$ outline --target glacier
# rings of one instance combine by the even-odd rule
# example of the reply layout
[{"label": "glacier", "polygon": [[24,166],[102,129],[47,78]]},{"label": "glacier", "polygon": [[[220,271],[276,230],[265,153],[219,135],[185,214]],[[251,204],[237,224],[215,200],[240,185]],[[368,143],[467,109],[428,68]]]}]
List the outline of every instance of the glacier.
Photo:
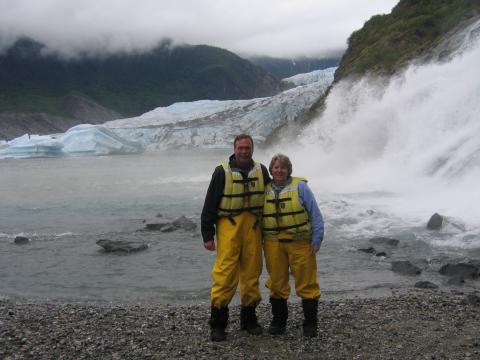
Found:
[{"label": "glacier", "polygon": [[[298,86],[271,97],[242,100],[228,100],[224,101],[208,100],[175,103],[167,107],[159,107],[138,117],[110,121],[103,124],[121,136],[141,143],[146,149],[161,149],[159,150],[186,148],[230,148],[232,139],[240,133],[249,133],[255,140],[256,144],[262,145],[275,130],[286,125],[294,125],[299,116],[310,108],[317,99],[323,94],[333,81],[333,75],[336,68],[329,68],[303,77],[303,85]],[[296,82],[289,77],[286,81],[292,83]]]},{"label": "glacier", "polygon": [[160,150],[190,148],[230,148],[232,139],[240,133],[249,133],[259,146],[263,145],[274,131],[287,125],[295,126],[299,116],[310,108],[332,83],[336,68],[329,68],[283,79],[284,82],[295,87],[271,97],[242,100],[203,100],[191,102],[179,102],[166,107],[160,107],[136,117],[115,120],[99,125],[82,124],[73,127],[63,134],[47,135],[24,135],[5,143],[0,143],[0,159],[7,158],[74,156],[128,154],[140,153],[145,150]]},{"label": "glacier", "polygon": [[295,86],[307,85],[313,83],[317,82],[326,83],[330,84],[333,80],[334,74],[337,67],[332,67],[325,69],[321,70],[317,70],[307,73],[298,74],[291,77],[286,78],[282,79],[282,82],[289,83]]}]

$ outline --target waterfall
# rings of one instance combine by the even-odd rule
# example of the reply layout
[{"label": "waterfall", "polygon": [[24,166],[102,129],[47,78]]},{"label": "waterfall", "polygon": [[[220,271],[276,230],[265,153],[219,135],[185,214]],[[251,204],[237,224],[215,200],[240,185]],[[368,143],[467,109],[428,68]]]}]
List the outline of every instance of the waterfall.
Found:
[{"label": "waterfall", "polygon": [[[327,99],[325,110],[304,130],[299,144],[281,149],[292,157],[295,174],[309,177],[313,188],[319,193],[395,194],[384,199],[383,207],[388,208],[391,213],[402,217],[425,221],[435,212],[458,219],[469,227],[480,228],[480,68],[480,45],[470,42],[468,47],[462,47],[462,51],[451,57],[448,62],[432,62],[425,64],[412,64],[404,71],[390,78],[367,76],[355,81],[342,80],[333,87]],[[478,233],[475,229],[475,237],[479,240]]]}]

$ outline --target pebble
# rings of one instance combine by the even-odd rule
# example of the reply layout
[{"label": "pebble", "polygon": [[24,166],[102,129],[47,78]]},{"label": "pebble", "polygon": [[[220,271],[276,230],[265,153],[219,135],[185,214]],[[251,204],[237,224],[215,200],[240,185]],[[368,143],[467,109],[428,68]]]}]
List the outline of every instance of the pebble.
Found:
[{"label": "pebble", "polygon": [[[480,316],[480,306],[464,301],[465,295],[443,292],[412,291],[408,294],[376,299],[345,299],[334,301],[319,301],[319,336],[315,339],[305,339],[302,335],[302,312],[300,301],[294,298],[289,301],[289,316],[286,334],[277,337],[269,335],[266,331],[261,336],[252,336],[239,329],[239,304],[230,306],[230,318],[226,342],[216,343],[209,342],[209,304],[189,305],[150,304],[74,303],[50,302],[2,298],[0,304],[0,359],[33,358],[56,358],[75,359],[94,358],[117,359],[135,358],[208,359],[212,358],[225,359],[289,359],[316,358],[320,353],[322,359],[459,359],[478,356],[478,320]],[[259,321],[266,328],[271,319],[270,306],[265,300],[257,309]]]}]

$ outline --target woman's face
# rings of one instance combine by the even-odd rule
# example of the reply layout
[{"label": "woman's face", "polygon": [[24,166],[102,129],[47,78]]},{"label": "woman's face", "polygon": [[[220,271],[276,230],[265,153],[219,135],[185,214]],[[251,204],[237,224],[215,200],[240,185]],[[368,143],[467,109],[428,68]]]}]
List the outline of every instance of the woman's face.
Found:
[{"label": "woman's face", "polygon": [[276,184],[281,185],[285,184],[288,178],[288,168],[284,165],[278,160],[277,160],[272,167],[272,172],[273,180]]}]

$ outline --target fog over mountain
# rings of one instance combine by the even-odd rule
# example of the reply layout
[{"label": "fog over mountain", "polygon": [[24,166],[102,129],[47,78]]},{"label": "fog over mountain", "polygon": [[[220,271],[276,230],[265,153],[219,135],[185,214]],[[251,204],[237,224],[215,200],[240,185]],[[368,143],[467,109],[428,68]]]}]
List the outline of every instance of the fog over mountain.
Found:
[{"label": "fog over mountain", "polygon": [[20,37],[27,36],[47,45],[48,49],[60,52],[66,56],[73,56],[86,52],[99,54],[123,51],[141,51],[155,47],[161,39],[170,38],[177,44],[204,44],[221,47],[240,54],[266,55],[280,57],[323,55],[345,49],[347,36],[354,30],[359,28],[371,15],[390,12],[397,0],[335,0],[318,2],[311,0],[272,0],[260,1],[246,0],[241,2],[230,0],[167,0],[163,1],[149,0],[136,1],[128,0],[98,0],[68,1],[56,0],[40,1],[18,0],[0,0],[0,42],[3,47],[10,45]]}]

